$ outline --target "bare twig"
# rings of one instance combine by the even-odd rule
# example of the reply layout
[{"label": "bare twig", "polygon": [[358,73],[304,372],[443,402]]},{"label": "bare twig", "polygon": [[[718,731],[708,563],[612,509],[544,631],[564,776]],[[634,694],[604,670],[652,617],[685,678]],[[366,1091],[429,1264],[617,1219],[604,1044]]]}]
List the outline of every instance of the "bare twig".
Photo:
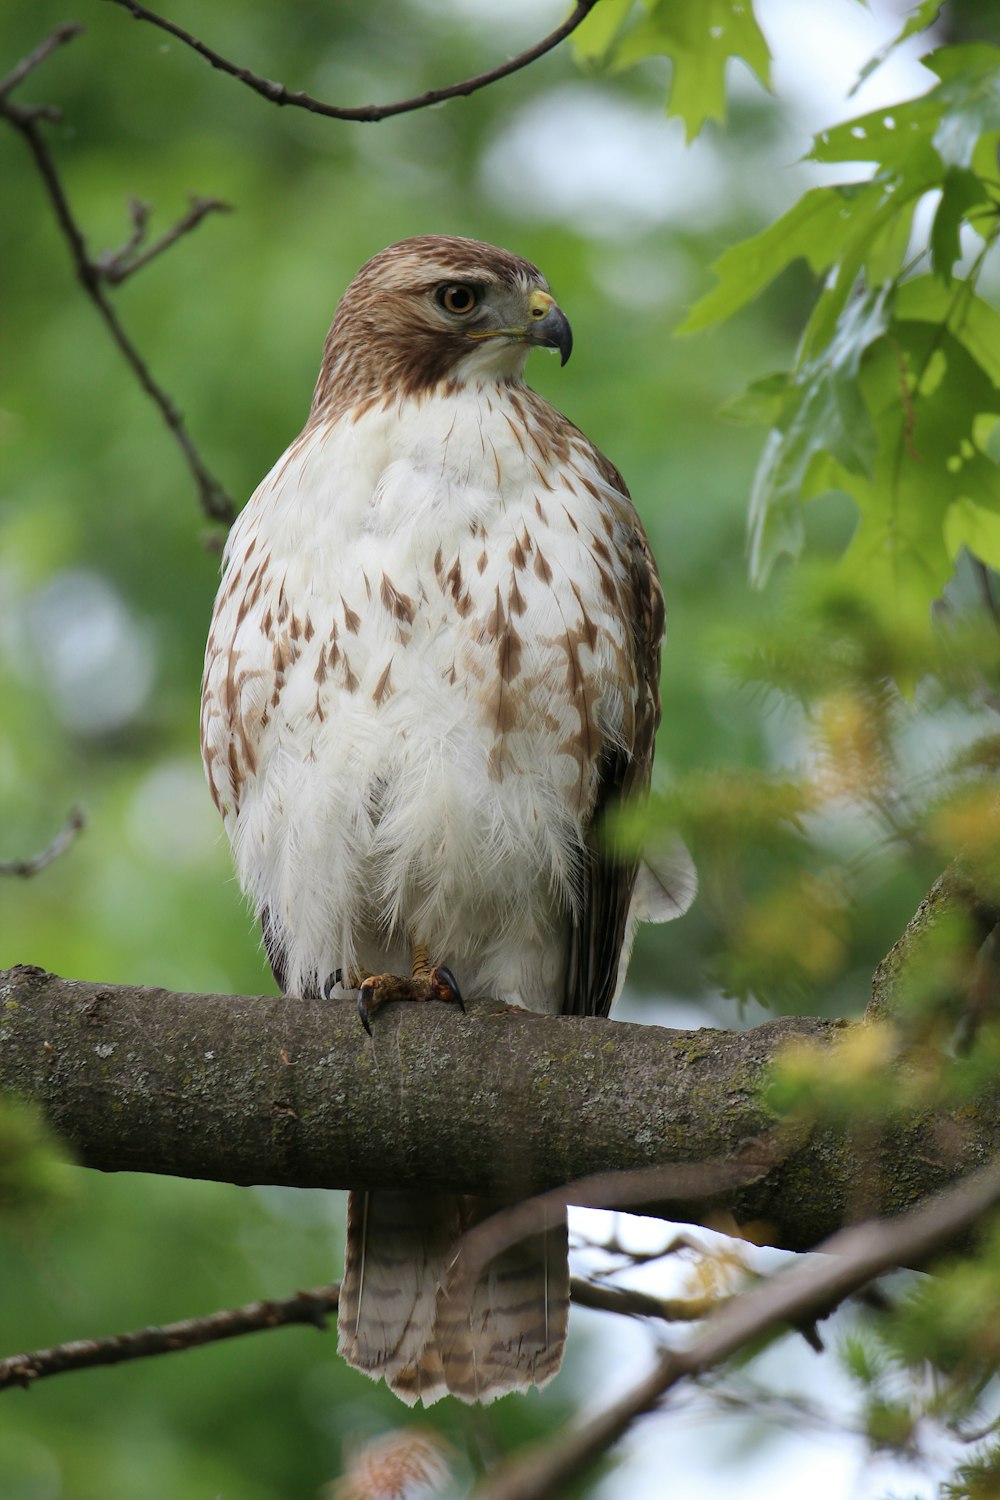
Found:
[{"label": "bare twig", "polygon": [[624,1316],[657,1318],[669,1322],[690,1322],[702,1320],[728,1300],[725,1296],[713,1295],[673,1298],[662,1298],[630,1288],[618,1288],[575,1277],[571,1281],[571,1300],[579,1305]]},{"label": "bare twig", "polygon": [[69,22],[57,27],[0,82],[0,100],[4,99],[36,68],[61,46],[83,33],[85,29],[81,23]]},{"label": "bare twig", "polygon": [[473,1500],[550,1500],[613,1446],[641,1416],[655,1408],[684,1377],[702,1375],[754,1341],[784,1326],[797,1326],[824,1315],[875,1278],[898,1265],[927,1259],[1000,1203],[1000,1162],[995,1162],[912,1212],[884,1220],[873,1220],[835,1234],[819,1248],[823,1256],[810,1256],[730,1299],[689,1348],[664,1352],[649,1375],[616,1403],[560,1433],[555,1439],[527,1448],[489,1476],[475,1492]]},{"label": "bare twig", "polygon": [[[334,1284],[296,1293],[288,1298],[256,1302],[204,1316],[97,1339],[77,1340],[49,1348],[0,1359],[0,1391],[18,1386],[27,1388],[32,1382],[49,1376],[190,1349],[215,1341],[297,1324],[309,1324],[324,1331],[327,1317],[337,1309],[340,1285]],[[597,1287],[581,1278],[571,1279],[571,1299],[579,1305],[633,1317],[653,1317],[672,1322],[702,1319],[714,1304],[708,1299],[662,1299],[632,1290]]]},{"label": "bare twig", "polygon": [[185,235],[197,227],[205,217],[214,212],[232,212],[232,206],[219,198],[191,196],[188,212],[141,253],[137,253],[143,244],[151,211],[151,206],[133,197],[130,204],[133,230],[125,244],[117,251],[103,253],[97,263],[105,281],[112,285],[119,285],[136,271],[145,266]]},{"label": "bare twig", "polygon": [[628,1207],[634,1209],[660,1199],[682,1199],[691,1202],[722,1197],[772,1171],[801,1141],[798,1133],[780,1129],[743,1143],[735,1152],[696,1163],[677,1163],[625,1172],[603,1172],[506,1207],[473,1227],[463,1236],[446,1276],[444,1296],[470,1304],[478,1278],[493,1259],[509,1247],[552,1226],[568,1205],[602,1208]]},{"label": "bare twig", "polygon": [[[59,119],[58,111],[49,106],[20,106],[7,96],[58,47],[82,33],[84,28],[74,23],[57,28],[0,83],[0,114],[22,135],[33,157],[59,225],[68,244],[78,280],[99,313],[140,384],[155,405],[182,452],[195,481],[203,511],[214,521],[229,525],[235,514],[235,505],[205,465],[188,432],[182,416],[167,392],[157,383],[142,356],[125,331],[105,291],[103,282],[114,279],[88,252],[84,234],[73,213],[54,160],[40,128],[42,119]],[[198,223],[208,210],[202,210],[195,219],[191,213],[142,258],[144,264]]]},{"label": "bare twig", "polygon": [[20,1386],[26,1388],[38,1379],[65,1372],[184,1350],[212,1342],[282,1326],[305,1323],[325,1331],[327,1315],[338,1307],[339,1284],[303,1291],[277,1301],[261,1301],[205,1316],[100,1339],[80,1340],[0,1360],[0,1390]]},{"label": "bare twig", "polygon": [[73,807],[65,823],[48,846],[36,855],[30,857],[0,862],[0,875],[5,875],[29,878],[39,873],[58,858],[69,848],[85,825],[86,819],[81,807]]},{"label": "bare twig", "polygon": [[568,18],[540,41],[497,67],[454,84],[391,103],[346,107],[325,103],[302,91],[289,90],[285,85],[265,78],[231,61],[169,19],[150,10],[136,0],[110,0],[131,13],[135,19],[151,23],[194,50],[215,68],[236,79],[274,104],[292,106],[326,117],[354,122],[376,122],[394,116],[423,109],[453,98],[468,96],[526,67],[556,47],[579,26],[598,0],[579,0]]}]

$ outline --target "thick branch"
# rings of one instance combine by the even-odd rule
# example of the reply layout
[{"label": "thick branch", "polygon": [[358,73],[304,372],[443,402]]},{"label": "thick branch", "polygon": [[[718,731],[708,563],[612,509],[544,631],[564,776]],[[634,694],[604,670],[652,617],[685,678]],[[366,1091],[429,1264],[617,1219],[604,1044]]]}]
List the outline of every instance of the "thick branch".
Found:
[{"label": "thick branch", "polygon": [[173,36],[200,55],[214,68],[236,79],[274,104],[300,108],[319,115],[344,121],[373,122],[426,108],[456,97],[468,96],[526,67],[556,47],[578,27],[596,4],[596,0],[579,0],[566,20],[538,42],[497,67],[453,84],[398,101],[352,107],[332,105],[301,91],[290,90],[283,84],[263,77],[231,61],[170,19],[157,14],[135,0],[111,0],[130,12],[135,19],[150,23]]},{"label": "thick branch", "polygon": [[378,1016],[373,1040],[363,1034],[353,1004],[284,998],[208,996],[62,980],[37,968],[0,972],[0,1088],[34,1099],[84,1164],[105,1170],[141,1170],[244,1183],[441,1189],[523,1198],[602,1171],[679,1166],[674,1182],[698,1181],[692,1166],[732,1157],[737,1173],[708,1194],[683,1185],[636,1207],[674,1219],[709,1222],[720,1208],[756,1225],[771,1243],[795,1249],[813,1246],[853,1217],[852,1205],[883,1213],[898,1212],[981,1163],[1000,1149],[1000,1111],[995,1107],[913,1117],[882,1142],[875,1162],[831,1132],[820,1132],[771,1163],[757,1159],[749,1181],[739,1165],[749,1143],[774,1132],[760,1092],[769,1065],[788,1038],[812,1038],[824,1046],[844,1034],[845,1023],[784,1017],[747,1032],[688,1032],[575,1017],[544,1017],[481,1004],[464,1017],[446,1005],[392,1006]]}]

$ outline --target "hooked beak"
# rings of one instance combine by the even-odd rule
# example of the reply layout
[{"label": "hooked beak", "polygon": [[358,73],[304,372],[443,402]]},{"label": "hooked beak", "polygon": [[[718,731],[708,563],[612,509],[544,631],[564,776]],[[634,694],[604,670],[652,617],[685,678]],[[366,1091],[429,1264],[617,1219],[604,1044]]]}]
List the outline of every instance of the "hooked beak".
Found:
[{"label": "hooked beak", "polygon": [[565,365],[572,351],[573,339],[570,323],[550,294],[537,290],[531,294],[529,301],[532,321],[523,334],[525,342],[534,345],[556,349],[560,352],[561,365]]},{"label": "hooked beak", "polygon": [[468,331],[468,338],[479,341],[497,338],[505,338],[529,345],[557,349],[561,357],[561,364],[565,365],[571,354],[573,342],[572,331],[568,320],[551,295],[540,288],[531,293],[528,301],[529,321],[525,327],[507,327]]}]

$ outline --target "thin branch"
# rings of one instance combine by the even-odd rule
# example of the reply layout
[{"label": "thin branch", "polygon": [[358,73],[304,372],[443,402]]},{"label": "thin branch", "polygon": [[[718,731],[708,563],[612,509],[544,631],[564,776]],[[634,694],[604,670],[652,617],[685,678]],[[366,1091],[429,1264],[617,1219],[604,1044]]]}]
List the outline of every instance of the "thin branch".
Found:
[{"label": "thin branch", "polygon": [[717,1295],[706,1295],[684,1298],[662,1298],[630,1288],[619,1288],[575,1277],[571,1279],[570,1299],[577,1305],[630,1317],[656,1318],[670,1323],[700,1321],[719,1308],[728,1298]]},{"label": "thin branch", "polygon": [[[212,1342],[298,1324],[308,1324],[325,1332],[327,1316],[337,1310],[340,1284],[331,1284],[275,1300],[261,1301],[207,1315],[102,1338],[80,1340],[0,1359],[0,1391],[16,1387],[28,1388],[34,1381],[59,1374],[192,1349]],[[635,1290],[598,1287],[580,1277],[571,1280],[571,1298],[575,1304],[632,1317],[652,1317],[671,1322],[699,1320],[718,1304],[718,1299],[662,1299]]]},{"label": "thin branch", "polygon": [[282,1300],[256,1302],[209,1315],[99,1339],[80,1340],[0,1360],[0,1391],[17,1386],[27,1388],[40,1378],[90,1367],[108,1365],[183,1350],[213,1342],[283,1326],[306,1323],[324,1332],[328,1314],[336,1310],[339,1294],[339,1284],[299,1292]]},{"label": "thin branch", "polygon": [[442,1293],[470,1310],[476,1284],[489,1263],[499,1254],[528,1237],[550,1228],[568,1205],[609,1209],[625,1207],[640,1212],[642,1205],[668,1199],[688,1201],[717,1200],[760,1179],[780,1165],[802,1141],[802,1130],[779,1128],[763,1136],[742,1142],[736,1151],[696,1162],[678,1163],[636,1170],[595,1174],[503,1208],[468,1231],[461,1239],[447,1273]]},{"label": "thin branch", "polygon": [[61,46],[83,33],[85,29],[81,23],[69,22],[59,26],[51,33],[0,82],[0,100],[4,100],[24,79]]},{"label": "thin branch", "polygon": [[144,241],[151,210],[149,205],[133,197],[129,206],[134,229],[126,242],[118,251],[103,253],[97,263],[104,280],[112,285],[119,285],[135,272],[148,264],[182,237],[196,228],[212,212],[232,212],[232,206],[221,199],[209,197],[191,196],[188,212],[141,253],[137,253]]},{"label": "thin branch", "polygon": [[702,1375],[758,1339],[786,1326],[796,1326],[826,1314],[875,1278],[898,1265],[928,1259],[1000,1203],[1000,1161],[994,1163],[913,1211],[887,1220],[873,1220],[835,1234],[819,1248],[824,1258],[812,1256],[756,1284],[743,1294],[729,1300],[690,1347],[661,1354],[652,1372],[617,1402],[546,1442],[527,1448],[499,1468],[476,1491],[472,1500],[551,1500],[613,1446],[640,1417],[659,1406],[667,1394],[685,1377]]},{"label": "thin branch", "polygon": [[29,878],[39,873],[65,853],[85,826],[86,818],[81,808],[73,807],[65,823],[48,846],[35,856],[7,861],[0,861],[0,876],[15,876],[23,878]]},{"label": "thin branch", "polygon": [[579,0],[568,18],[540,41],[499,66],[454,84],[391,103],[344,107],[323,102],[304,92],[290,90],[283,84],[263,77],[231,61],[169,19],[150,10],[136,0],[110,0],[128,11],[137,20],[148,22],[173,36],[200,55],[213,67],[236,79],[274,104],[300,108],[315,114],[344,121],[375,122],[394,116],[423,109],[456,97],[466,97],[526,67],[556,47],[579,27],[598,0]]},{"label": "thin branch", "polygon": [[151,204],[131,195],[129,201],[129,214],[132,227],[128,238],[117,251],[103,251],[99,257],[97,263],[105,280],[114,284],[118,270],[130,261],[144,241],[153,208]]},{"label": "thin branch", "polygon": [[[68,245],[79,282],[100,315],[144,391],[155,404],[180,449],[195,480],[203,510],[211,520],[229,525],[236,513],[233,501],[206,467],[187,430],[183,417],[165,390],[155,380],[149,368],[124,329],[104,289],[103,282],[108,278],[100,262],[91,259],[82,230],[74,215],[53,158],[40,127],[42,119],[58,119],[58,112],[47,106],[19,106],[9,99],[10,92],[59,46],[82,33],[83,26],[73,25],[58,27],[0,84],[0,113],[24,138],[43,182],[58,223]],[[177,231],[164,237],[165,243],[153,248],[157,253],[187,230],[178,226]]]}]

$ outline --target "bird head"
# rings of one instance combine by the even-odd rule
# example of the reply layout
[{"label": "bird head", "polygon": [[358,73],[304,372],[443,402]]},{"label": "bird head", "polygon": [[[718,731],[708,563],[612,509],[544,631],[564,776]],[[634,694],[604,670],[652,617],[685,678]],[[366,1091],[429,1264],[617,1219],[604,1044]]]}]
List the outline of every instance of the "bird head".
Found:
[{"label": "bird head", "polygon": [[446,236],[425,236],[400,242],[379,253],[362,267],[343,295],[331,327],[314,405],[341,408],[364,400],[370,390],[414,397],[440,386],[519,382],[531,347],[557,349],[564,365],[572,350],[572,331],[541,272],[530,262],[507,251],[476,241]]}]

